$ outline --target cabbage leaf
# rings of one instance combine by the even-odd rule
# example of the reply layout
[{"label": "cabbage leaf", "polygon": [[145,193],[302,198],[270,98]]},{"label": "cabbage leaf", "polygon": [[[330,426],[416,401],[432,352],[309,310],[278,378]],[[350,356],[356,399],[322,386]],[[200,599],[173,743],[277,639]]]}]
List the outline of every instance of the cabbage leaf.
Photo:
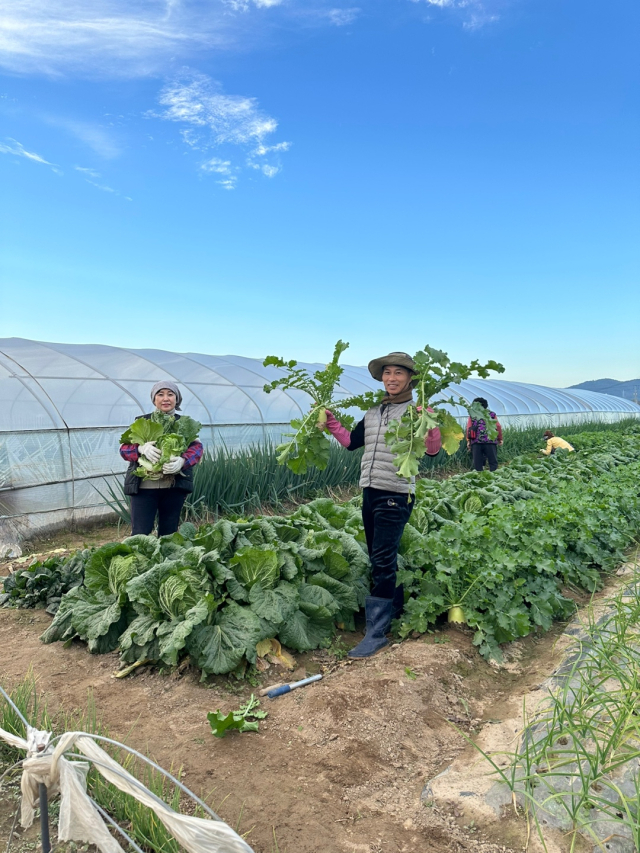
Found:
[{"label": "cabbage leaf", "polygon": [[157,423],[150,419],[139,417],[134,422],[120,437],[120,444],[144,444],[150,441],[156,441],[163,433],[162,425]]},{"label": "cabbage leaf", "polygon": [[186,647],[194,663],[203,673],[203,677],[209,674],[225,674],[236,668],[245,655],[250,662],[256,662],[256,646],[261,637],[262,631],[258,616],[251,609],[241,607],[234,603],[229,603],[222,611],[216,614],[211,624],[197,626],[191,633],[187,640]]},{"label": "cabbage leaf", "polygon": [[313,617],[308,615],[301,610],[297,610],[289,620],[279,629],[278,638],[283,645],[300,652],[316,649],[325,644],[333,635],[335,631],[332,617],[328,616],[322,617],[317,614]]},{"label": "cabbage leaf", "polygon": [[299,597],[297,587],[283,580],[274,590],[266,589],[259,583],[254,584],[250,591],[249,598],[251,609],[261,618],[276,626],[287,621],[298,607]]},{"label": "cabbage leaf", "polygon": [[112,559],[117,556],[130,556],[133,552],[132,546],[119,543],[110,543],[97,549],[90,557],[85,568],[85,576],[84,583],[87,588],[96,592],[100,591],[107,593],[112,591],[110,585],[109,571]]}]

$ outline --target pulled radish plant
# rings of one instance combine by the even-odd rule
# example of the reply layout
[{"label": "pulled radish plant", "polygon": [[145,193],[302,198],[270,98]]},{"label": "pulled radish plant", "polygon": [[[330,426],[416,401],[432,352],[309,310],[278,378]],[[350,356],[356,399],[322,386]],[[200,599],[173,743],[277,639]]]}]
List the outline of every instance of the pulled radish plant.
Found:
[{"label": "pulled radish plant", "polygon": [[[440,429],[443,450],[450,456],[457,451],[464,432],[453,415],[442,406],[459,405],[467,409],[471,418],[484,419],[489,439],[493,440],[497,437],[496,420],[477,402],[470,403],[461,397],[440,397],[448,387],[474,375],[485,378],[492,372],[504,372],[503,365],[490,359],[485,365],[474,359],[469,365],[451,361],[446,353],[425,345],[414,357],[416,372],[414,383],[417,402],[408,406],[401,419],[390,421],[384,439],[394,454],[398,477],[409,480],[418,475],[420,460],[426,454],[425,439],[430,429]],[[272,366],[285,370],[286,375],[264,386],[264,391],[296,389],[309,395],[313,404],[304,418],[291,421],[293,432],[286,435],[288,440],[277,448],[279,464],[285,464],[297,474],[304,474],[311,465],[323,470],[328,463],[330,443],[323,428],[328,408],[348,430],[353,428],[353,418],[344,412],[355,407],[364,411],[381,402],[385,392],[368,392],[362,395],[346,397],[335,393],[344,368],[339,366],[339,358],[349,345],[338,340],[332,359],[325,368],[312,374],[298,366],[298,361],[269,356],[264,361],[264,366]]]}]

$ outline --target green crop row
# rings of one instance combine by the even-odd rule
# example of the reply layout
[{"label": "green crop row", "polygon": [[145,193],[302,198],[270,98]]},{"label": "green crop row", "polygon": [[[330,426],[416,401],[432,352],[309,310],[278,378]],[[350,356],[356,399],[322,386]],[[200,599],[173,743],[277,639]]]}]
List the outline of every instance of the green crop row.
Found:
[{"label": "green crop row", "polygon": [[[185,510],[187,520],[198,520],[208,514],[259,511],[268,507],[279,510],[288,505],[328,494],[337,489],[351,489],[357,486],[360,476],[361,451],[349,452],[332,441],[327,467],[322,471],[310,467],[304,476],[295,475],[288,467],[278,464],[275,449],[269,446],[249,448],[234,452],[221,448],[208,452],[195,470],[193,494],[189,496]],[[499,450],[499,462],[505,463],[524,453],[533,452],[544,446],[541,427],[514,428],[504,429],[504,444]],[[420,469],[423,477],[471,470],[471,456],[463,441],[459,450],[451,458],[443,451],[435,457],[422,457]],[[595,421],[583,424],[554,428],[556,435],[569,436],[586,432],[598,435],[605,433],[623,434],[638,424],[638,420],[631,419],[612,424]]]},{"label": "green crop row", "polygon": [[398,575],[405,586],[406,605],[399,629],[403,637],[414,631],[423,632],[452,607],[463,607],[466,623],[475,629],[474,642],[485,657],[500,658],[500,645],[537,629],[548,630],[554,618],[566,618],[575,606],[565,593],[575,588],[594,592],[601,583],[601,572],[610,570],[624,558],[624,551],[637,537],[640,530],[640,499],[637,486],[640,470],[640,437],[636,429],[630,434],[584,434],[573,438],[579,453],[563,453],[541,460],[525,455],[494,474],[471,472],[438,484],[421,482],[415,511],[401,545],[403,566]]},{"label": "green crop row", "polygon": [[266,506],[280,508],[287,504],[296,503],[316,497],[332,489],[356,486],[360,476],[361,451],[349,452],[333,441],[330,446],[329,458],[326,469],[310,468],[303,477],[295,474],[286,466],[278,464],[275,449],[271,446],[259,446],[232,452],[224,448],[218,448],[213,452],[206,452],[194,473],[194,490],[188,499],[187,512],[196,513],[200,509],[210,513],[229,512],[244,513],[251,510],[259,510]]},{"label": "green crop row", "polygon": [[[500,465],[506,463],[525,453],[535,452],[545,444],[542,435],[546,427],[505,427],[503,433],[503,444],[499,449],[498,456]],[[471,455],[462,441],[459,450],[450,457],[443,452],[434,457],[426,457],[422,460],[421,469],[423,476],[440,476],[445,473],[458,473],[472,469]],[[571,440],[573,435],[586,433],[597,435],[615,433],[624,434],[637,428],[639,421],[633,417],[614,423],[608,423],[597,420],[583,423],[552,427],[554,434]]]},{"label": "green crop row", "polygon": [[[226,519],[198,527],[186,523],[171,537],[136,536],[60,560],[56,567],[37,564],[4,581],[7,603],[33,605],[40,597],[57,613],[43,640],[83,639],[93,653],[120,650],[124,662],[155,661],[174,666],[186,654],[203,673],[225,673],[255,661],[258,642],[272,637],[298,652],[329,644],[337,622],[349,629],[368,589],[368,562],[358,498],[342,504],[322,497],[287,515]],[[463,607],[482,655],[500,657],[499,645],[538,628],[547,630],[554,618],[565,617],[574,606],[565,593],[570,586],[593,591],[600,582],[600,573],[616,564],[640,528],[640,499],[637,493],[640,451],[638,427],[628,432],[584,433],[572,439],[578,452],[542,457],[526,453],[494,473],[469,472],[441,482],[425,479],[419,482],[412,516],[401,542],[399,576],[405,587],[405,614],[397,626],[402,635],[425,630],[452,607]],[[63,576],[70,589],[60,597]]]},{"label": "green crop row", "polygon": [[[278,464],[275,448],[269,445],[244,448],[233,452],[222,446],[206,453],[194,472],[194,492],[188,496],[182,520],[200,523],[218,515],[273,510],[278,511],[320,496],[335,496],[335,492],[355,490],[360,477],[361,451],[350,452],[332,441],[327,467],[321,471],[312,467],[302,476],[294,474],[288,467]],[[504,429],[504,445],[499,449],[499,462],[503,464],[524,453],[533,452],[544,446],[541,427]],[[443,451],[435,457],[423,457],[420,465],[421,475],[426,478],[468,471],[471,467],[471,457],[463,441],[459,450],[450,457]],[[610,424],[597,421],[579,425],[560,427],[555,430],[558,435],[571,436],[578,432],[623,434],[639,422],[631,420]],[[131,524],[129,502],[120,485],[113,486],[100,487],[100,494],[124,524]]]},{"label": "green crop row", "polygon": [[90,652],[104,653],[120,648],[123,662],[156,661],[173,667],[185,653],[204,674],[223,674],[256,660],[256,646],[262,639],[275,638],[288,647],[302,652],[329,643],[337,622],[353,627],[353,618],[367,594],[368,559],[360,540],[363,536],[359,511],[354,505],[339,506],[325,498],[300,507],[293,515],[219,521],[199,528],[184,523],[177,534],[160,539],[138,535],[84,554],[84,582],[63,595],[53,622],[42,638],[46,642],[76,638],[86,641]]}]

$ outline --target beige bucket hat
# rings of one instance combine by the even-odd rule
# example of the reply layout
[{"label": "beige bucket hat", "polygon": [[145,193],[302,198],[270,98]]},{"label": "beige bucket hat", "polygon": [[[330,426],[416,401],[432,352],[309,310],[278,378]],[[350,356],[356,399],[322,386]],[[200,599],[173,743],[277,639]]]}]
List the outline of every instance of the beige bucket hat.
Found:
[{"label": "beige bucket hat", "polygon": [[393,352],[387,355],[371,360],[368,365],[368,369],[373,378],[378,381],[382,381],[382,375],[384,367],[389,366],[400,366],[415,374],[416,372],[414,360],[410,355],[404,352]]}]

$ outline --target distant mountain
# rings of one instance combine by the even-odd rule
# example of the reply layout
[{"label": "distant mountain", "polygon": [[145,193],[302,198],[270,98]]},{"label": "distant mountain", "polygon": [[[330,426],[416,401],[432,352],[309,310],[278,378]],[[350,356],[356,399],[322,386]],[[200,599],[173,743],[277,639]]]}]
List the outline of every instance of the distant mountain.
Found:
[{"label": "distant mountain", "polygon": [[572,388],[597,392],[625,398],[631,400],[640,400],[640,378],[634,380],[620,381],[608,378],[588,381],[575,385],[569,387]]}]

